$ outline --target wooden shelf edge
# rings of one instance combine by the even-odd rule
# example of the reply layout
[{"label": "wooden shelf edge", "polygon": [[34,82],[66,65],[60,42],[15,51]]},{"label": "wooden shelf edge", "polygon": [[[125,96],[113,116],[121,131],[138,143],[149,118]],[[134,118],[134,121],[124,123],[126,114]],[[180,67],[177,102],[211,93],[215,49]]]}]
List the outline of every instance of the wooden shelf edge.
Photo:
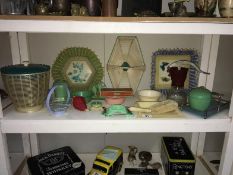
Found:
[{"label": "wooden shelf edge", "polygon": [[0,20],[39,20],[66,21],[76,21],[97,22],[130,22],[151,23],[220,23],[233,24],[233,18],[223,18],[217,17],[213,18],[193,17],[103,17],[91,16],[93,17],[87,16],[36,16],[16,15],[0,15]]}]

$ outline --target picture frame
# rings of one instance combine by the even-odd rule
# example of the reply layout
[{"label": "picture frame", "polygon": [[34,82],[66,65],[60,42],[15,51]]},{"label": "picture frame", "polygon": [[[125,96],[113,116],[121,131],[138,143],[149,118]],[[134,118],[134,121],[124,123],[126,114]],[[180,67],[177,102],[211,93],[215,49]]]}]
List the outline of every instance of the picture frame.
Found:
[{"label": "picture frame", "polygon": [[[199,56],[197,51],[193,49],[185,49],[181,48],[183,49],[160,49],[157,51],[153,52],[152,56],[151,73],[151,89],[158,90],[162,92],[163,94],[167,95],[168,92],[171,88],[171,80],[169,75],[168,74],[167,69],[167,65],[175,61],[181,60],[185,60],[190,61],[195,64],[197,65],[201,64],[199,62]],[[193,88],[197,87],[198,83],[198,72],[195,68],[191,67],[189,67],[189,69],[186,80],[184,85],[184,89],[186,90],[190,90]]]}]

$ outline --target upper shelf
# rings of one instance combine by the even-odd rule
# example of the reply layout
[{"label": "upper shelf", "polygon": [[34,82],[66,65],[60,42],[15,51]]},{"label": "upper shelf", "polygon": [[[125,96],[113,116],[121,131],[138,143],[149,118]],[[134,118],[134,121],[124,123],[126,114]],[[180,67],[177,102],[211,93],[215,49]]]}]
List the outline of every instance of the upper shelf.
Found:
[{"label": "upper shelf", "polygon": [[233,18],[205,18],[183,17],[89,17],[67,16],[6,16],[2,15],[0,18],[0,32],[27,32],[50,33],[104,33],[135,34],[201,34],[214,34],[233,35]]}]

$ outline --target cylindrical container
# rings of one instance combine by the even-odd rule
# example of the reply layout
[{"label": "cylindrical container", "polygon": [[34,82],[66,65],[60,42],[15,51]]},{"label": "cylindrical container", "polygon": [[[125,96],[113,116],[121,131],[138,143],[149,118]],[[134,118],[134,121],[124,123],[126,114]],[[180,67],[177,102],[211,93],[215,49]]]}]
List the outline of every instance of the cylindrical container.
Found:
[{"label": "cylindrical container", "polygon": [[217,2],[217,0],[195,0],[194,3],[195,8],[195,12],[197,16],[204,16],[209,17],[213,16],[214,13],[216,8]]},{"label": "cylindrical container", "polygon": [[8,15],[22,15],[27,14],[27,0],[2,0],[1,3],[1,14]]},{"label": "cylindrical container", "polygon": [[57,81],[53,83],[53,86],[56,86],[56,89],[54,91],[55,97],[57,101],[66,101],[67,99],[67,95],[68,97],[67,92],[67,84],[65,82],[59,81]]},{"label": "cylindrical container", "polygon": [[118,4],[118,0],[102,0],[102,16],[117,16],[117,10]]},{"label": "cylindrical container", "polygon": [[83,3],[83,4],[88,10],[89,15],[92,16],[101,16],[101,0],[84,0]]},{"label": "cylindrical container", "polygon": [[219,12],[221,17],[233,17],[233,0],[218,0],[218,4]]},{"label": "cylindrical container", "polygon": [[50,66],[46,65],[36,64],[31,64],[27,65],[21,64],[17,64],[19,65],[14,65],[8,66],[1,68],[1,73],[5,88],[9,95],[17,111],[22,112],[34,112],[40,110],[43,106],[48,92],[49,84],[50,70]]}]

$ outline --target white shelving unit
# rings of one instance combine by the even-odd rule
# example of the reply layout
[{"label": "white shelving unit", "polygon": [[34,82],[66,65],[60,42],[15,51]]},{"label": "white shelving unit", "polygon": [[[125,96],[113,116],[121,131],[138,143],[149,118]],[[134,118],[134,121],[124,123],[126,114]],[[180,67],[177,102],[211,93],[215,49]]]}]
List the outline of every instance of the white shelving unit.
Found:
[{"label": "white shelving unit", "polygon": [[[230,109],[222,112],[206,120],[184,112],[184,117],[175,119],[151,118],[125,118],[121,117],[107,118],[102,117],[100,113],[86,112],[88,113],[80,113],[71,109],[68,115],[58,118],[51,116],[45,109],[38,112],[27,114],[16,112],[13,108],[9,108],[0,113],[0,175],[12,175],[6,141],[5,133],[20,133],[24,134],[43,133],[136,133],[181,132],[193,132],[191,144],[191,149],[199,157],[203,152],[203,146],[205,135],[197,133],[214,132],[226,132],[225,139],[218,175],[230,175],[231,168],[233,160],[233,124],[232,120],[233,112],[233,104],[231,104]],[[199,85],[205,86],[209,89],[213,89],[213,83],[217,57],[219,40],[219,35],[233,35],[233,19],[221,18],[165,18],[155,17],[151,18],[105,17],[58,17],[52,16],[48,17],[38,16],[0,16],[0,32],[10,32],[12,50],[19,48],[20,54],[15,51],[13,63],[19,63],[25,59],[28,59],[27,50],[26,33],[75,33],[98,34],[180,34],[195,34],[204,35],[201,68],[206,71],[211,72],[210,76],[201,75],[199,79]],[[36,138],[34,134],[28,140],[31,144],[30,148],[32,154],[37,152]],[[26,141],[24,147],[28,147]],[[207,173],[201,172],[199,173],[204,175]]]}]

